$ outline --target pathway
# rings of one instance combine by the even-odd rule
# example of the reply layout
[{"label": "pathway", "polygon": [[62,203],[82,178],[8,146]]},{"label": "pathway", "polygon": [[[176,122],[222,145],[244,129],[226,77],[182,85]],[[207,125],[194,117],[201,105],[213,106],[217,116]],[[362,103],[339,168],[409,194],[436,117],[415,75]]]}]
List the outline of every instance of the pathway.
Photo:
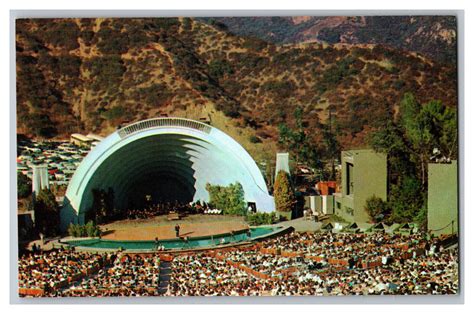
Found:
[{"label": "pathway", "polygon": [[160,263],[159,284],[158,289],[158,293],[161,295],[165,295],[168,289],[171,277],[171,271],[172,273],[171,266],[171,262],[169,261],[161,261]]}]

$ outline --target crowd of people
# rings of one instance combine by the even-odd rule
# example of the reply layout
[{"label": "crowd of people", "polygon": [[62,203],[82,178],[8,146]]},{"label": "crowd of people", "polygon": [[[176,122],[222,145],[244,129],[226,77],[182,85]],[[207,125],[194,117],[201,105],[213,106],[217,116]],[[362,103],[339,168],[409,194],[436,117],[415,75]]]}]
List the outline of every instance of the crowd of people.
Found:
[{"label": "crowd of people", "polygon": [[268,289],[267,283],[258,279],[239,269],[229,266],[225,261],[202,254],[177,256],[173,261],[171,279],[172,279],[166,294],[168,296],[257,296]]},{"label": "crowd of people", "polygon": [[242,263],[246,266],[260,273],[276,278],[283,279],[286,273],[290,271],[293,272],[298,270],[309,273],[315,270],[320,270],[326,268],[328,264],[325,262],[321,263],[317,263],[311,260],[300,257],[287,257],[279,255],[268,254],[262,253],[256,250],[245,251],[241,250],[233,250],[221,254],[227,260],[238,263]]},{"label": "crowd of people", "polygon": [[[395,295],[454,294],[458,292],[458,248],[444,249],[438,239],[427,240],[420,235],[407,236],[382,234],[362,235],[357,236],[345,234],[334,235],[324,234],[305,234],[293,233],[263,242],[263,247],[268,249],[283,248],[288,251],[308,253],[317,246],[313,241],[330,249],[325,256],[332,259],[331,250],[335,257],[352,258],[344,252],[356,253],[361,259],[370,259],[385,251],[384,247],[396,248],[391,254],[392,259],[385,259],[384,262],[373,267],[363,267],[349,264],[342,268],[333,268],[325,260],[317,268],[312,261],[302,257],[285,257],[279,254],[262,253],[257,247],[250,250],[236,249],[221,252],[219,260],[200,255],[193,255],[182,257],[178,260],[177,268],[173,271],[172,289],[169,295],[242,295],[306,295],[326,296],[331,295],[371,295],[390,294]],[[249,268],[267,276],[263,278],[257,278],[237,267],[232,268],[236,273],[230,272],[229,261]],[[423,253],[418,255],[412,254],[401,256],[402,249],[397,247],[403,245],[409,245],[403,249],[410,253],[410,246],[421,246]],[[191,282],[201,282],[190,288],[186,284]],[[235,290],[235,285],[247,288],[243,290]],[[222,278],[225,279],[225,287],[221,286]],[[370,246],[367,257],[364,250]],[[214,269],[210,265],[218,265]],[[336,243],[334,247],[329,244]],[[188,269],[183,265],[189,265]]]},{"label": "crowd of people", "polygon": [[118,258],[114,261],[113,266],[107,269],[100,269],[96,275],[84,278],[67,289],[61,291],[60,296],[154,296],[158,295],[158,291],[160,271],[160,261],[158,256],[146,257],[142,257],[138,255],[131,256],[127,255]]},{"label": "crowd of people", "polygon": [[68,284],[71,279],[92,272],[96,269],[102,269],[108,263],[114,259],[115,254],[98,254],[83,252],[76,252],[68,250],[59,249],[44,253],[38,252],[27,254],[21,257],[18,264],[19,272],[19,286],[23,288],[43,289],[46,292],[58,290],[58,288]]},{"label": "crowd of people", "polygon": [[53,297],[82,296],[149,296],[158,295],[158,291],[160,271],[160,260],[158,255],[147,257],[136,255],[119,255],[115,253],[100,253],[94,254],[61,249],[39,254],[24,255],[19,261],[19,287],[25,289],[41,289],[44,296]]},{"label": "crowd of people", "polygon": [[[269,239],[249,247],[221,249],[213,252],[177,254],[171,262],[171,273],[166,296],[221,296],[290,295],[361,295],[384,294],[453,294],[458,292],[458,251],[455,245],[446,249],[438,238],[429,239],[419,234],[406,235],[377,233],[367,234],[292,233]],[[43,289],[46,296],[151,296],[162,295],[158,290],[160,283],[160,253],[147,256],[128,256],[126,252],[97,254],[67,250],[57,250],[49,252],[26,254],[19,259],[19,288],[34,288]],[[384,262],[372,265],[357,263],[348,263],[336,268],[330,261],[336,259],[367,261],[376,258]],[[318,255],[318,263],[310,257]]]},{"label": "crowd of people", "polygon": [[437,241],[430,241],[420,233],[416,233],[407,235],[399,234],[390,234],[377,232],[375,233],[361,233],[357,234],[347,233],[309,233],[299,234],[293,233],[274,239],[265,242],[263,247],[273,249],[283,249],[297,252],[306,256],[315,256],[325,259],[329,258],[336,259],[353,259],[359,262],[363,260],[368,261],[374,260],[379,258],[388,261],[399,255],[406,250],[411,253],[420,247],[426,248],[426,244],[430,246],[429,250],[436,248],[438,251],[441,244]]},{"label": "crowd of people", "polygon": [[[409,295],[444,294],[455,294],[458,290],[458,263],[457,259],[458,253],[457,248],[427,256],[423,255],[413,259],[399,260],[393,263],[372,268],[347,270],[325,273],[308,278],[302,274],[294,279],[293,288],[297,287],[296,293],[302,295]],[[286,287],[278,282],[275,295],[287,294]]]}]

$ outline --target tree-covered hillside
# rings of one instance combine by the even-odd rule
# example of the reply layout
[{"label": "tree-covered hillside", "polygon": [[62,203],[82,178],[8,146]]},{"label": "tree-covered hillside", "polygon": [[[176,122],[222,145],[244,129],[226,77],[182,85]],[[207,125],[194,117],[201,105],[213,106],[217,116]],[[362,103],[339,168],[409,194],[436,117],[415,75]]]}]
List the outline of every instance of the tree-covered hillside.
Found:
[{"label": "tree-covered hillside", "polygon": [[[107,134],[119,124],[167,114],[192,118],[210,117],[213,124],[234,136],[252,153],[273,155],[282,125],[290,128],[302,127],[309,145],[321,146],[330,131],[341,148],[367,145],[367,135],[392,119],[404,94],[410,91],[421,104],[436,99],[451,107],[457,106],[456,69],[417,55],[381,45],[333,45],[314,43],[294,44],[280,46],[254,38],[236,36],[230,33],[221,25],[210,25],[188,18],[149,18],[143,19],[18,19],[16,25],[17,73],[17,112],[19,132],[38,137],[64,137],[73,132],[95,132]],[[299,111],[300,123],[295,120],[295,111]]]}]

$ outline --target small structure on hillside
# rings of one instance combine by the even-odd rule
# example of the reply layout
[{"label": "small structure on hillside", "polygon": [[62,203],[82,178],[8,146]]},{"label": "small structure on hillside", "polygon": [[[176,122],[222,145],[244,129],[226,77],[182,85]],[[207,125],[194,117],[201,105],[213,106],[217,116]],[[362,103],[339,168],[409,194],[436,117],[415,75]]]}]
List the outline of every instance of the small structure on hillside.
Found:
[{"label": "small structure on hillside", "polygon": [[82,134],[77,133],[73,133],[70,137],[70,142],[75,145],[77,146],[90,147],[90,146],[94,140]]},{"label": "small structure on hillside", "polygon": [[211,125],[211,120],[210,116],[201,116],[199,119],[199,121],[206,124]]},{"label": "small structure on hillside", "polygon": [[101,136],[96,134],[90,133],[86,136],[86,137],[93,140],[94,141],[99,142],[103,140],[105,138]]}]

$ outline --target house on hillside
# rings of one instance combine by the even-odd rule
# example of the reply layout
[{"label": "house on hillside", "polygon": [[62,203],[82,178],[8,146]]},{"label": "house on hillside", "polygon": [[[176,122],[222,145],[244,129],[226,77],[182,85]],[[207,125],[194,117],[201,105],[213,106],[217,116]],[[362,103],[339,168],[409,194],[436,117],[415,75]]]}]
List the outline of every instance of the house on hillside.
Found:
[{"label": "house on hillside", "polygon": [[75,145],[77,146],[90,147],[91,144],[94,140],[82,134],[76,133],[70,135],[70,142]]}]

